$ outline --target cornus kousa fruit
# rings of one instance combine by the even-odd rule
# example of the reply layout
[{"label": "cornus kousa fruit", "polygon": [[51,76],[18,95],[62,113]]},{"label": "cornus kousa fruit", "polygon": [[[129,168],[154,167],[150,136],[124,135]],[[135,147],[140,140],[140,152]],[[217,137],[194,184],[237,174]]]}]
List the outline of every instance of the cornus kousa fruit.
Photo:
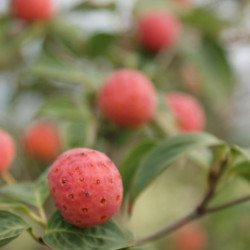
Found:
[{"label": "cornus kousa fruit", "polygon": [[150,51],[154,52],[158,52],[162,49],[167,49],[175,45],[180,34],[180,28],[181,26],[177,18],[170,14],[166,12],[160,11],[154,11],[148,12],[141,16],[139,20],[138,27],[138,37],[140,42],[144,47]]},{"label": "cornus kousa fruit", "polygon": [[104,83],[99,93],[98,99],[98,103],[100,108],[108,119],[123,127],[134,127],[139,126],[145,123],[151,119],[154,113],[156,106],[156,95],[154,87],[150,80],[142,73],[136,70],[128,69],[121,69],[114,72]]},{"label": "cornus kousa fruit", "polygon": [[57,129],[54,124],[47,121],[40,121],[33,124],[26,128],[23,135],[23,144],[26,151],[31,155],[45,161],[48,161],[52,159],[57,156],[60,150],[60,146],[61,146],[59,134]]},{"label": "cornus kousa fruit", "polygon": [[14,16],[23,20],[30,22],[40,20],[45,20],[51,17],[53,11],[52,10],[52,0],[12,0],[12,12]]},{"label": "cornus kousa fruit", "polygon": [[4,130],[0,129],[0,174],[7,170],[10,166],[14,159],[15,155],[15,145],[14,141],[10,135],[6,132]]},{"label": "cornus kousa fruit", "polygon": [[123,187],[121,177],[119,171],[110,159],[105,154],[91,149],[83,148],[75,148],[65,152],[57,158],[51,167],[48,177],[50,192],[54,199],[56,206],[60,210],[63,217],[70,223],[80,227],[87,227],[97,225],[103,223],[112,217],[118,210],[121,204],[123,193]]},{"label": "cornus kousa fruit", "polygon": [[192,225],[178,232],[175,236],[173,240],[173,243],[177,250],[205,250],[207,246],[207,238],[206,234],[202,228],[200,226],[196,225]]},{"label": "cornus kousa fruit", "polygon": [[175,116],[179,127],[182,131],[200,131],[204,129],[205,125],[205,116],[203,108],[200,104],[195,98],[190,95],[178,92],[171,92],[166,95],[166,103],[167,105]]}]

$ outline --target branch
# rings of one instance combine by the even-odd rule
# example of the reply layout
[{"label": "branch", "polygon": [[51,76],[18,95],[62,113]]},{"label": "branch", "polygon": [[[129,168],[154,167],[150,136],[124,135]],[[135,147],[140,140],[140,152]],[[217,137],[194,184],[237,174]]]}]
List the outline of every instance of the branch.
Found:
[{"label": "branch", "polygon": [[208,214],[216,212],[245,202],[250,201],[250,195],[228,202],[224,204],[201,210],[199,210],[199,206],[196,210],[185,217],[176,222],[169,226],[165,227],[162,229],[150,235],[138,240],[136,243],[137,245],[141,245],[152,240],[158,239],[159,238],[174,231],[191,222],[196,219],[200,218]]},{"label": "branch", "polygon": [[27,231],[31,236],[34,240],[43,245],[46,245],[41,237],[40,237],[33,232],[32,228],[28,228]]},{"label": "branch", "polygon": [[136,245],[141,245],[147,242],[161,237],[176,230],[190,222],[196,219],[202,215],[195,212],[193,212],[191,213],[185,217],[176,222],[169,226],[165,227],[162,229],[144,238],[140,239],[136,242]]}]

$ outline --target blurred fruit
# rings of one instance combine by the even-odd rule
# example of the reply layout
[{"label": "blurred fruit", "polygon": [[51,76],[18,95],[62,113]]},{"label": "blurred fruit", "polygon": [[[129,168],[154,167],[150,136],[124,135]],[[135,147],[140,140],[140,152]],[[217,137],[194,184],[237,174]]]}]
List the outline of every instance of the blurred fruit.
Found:
[{"label": "blurred fruit", "polygon": [[207,238],[206,234],[203,229],[199,226],[195,224],[191,225],[193,226],[188,226],[180,231],[176,233],[173,239],[173,246],[174,244],[176,250],[205,250],[207,245]]},{"label": "blurred fruit", "polygon": [[50,0],[12,0],[11,4],[12,14],[16,17],[29,22],[40,20],[45,20],[51,17],[53,11],[52,10],[52,1]]},{"label": "blurred fruit", "polygon": [[186,94],[178,92],[170,92],[166,94],[166,103],[167,105],[175,116],[179,127],[182,131],[200,131],[204,129],[205,125],[205,114],[202,106],[201,105],[193,96]]},{"label": "blurred fruit", "polygon": [[15,150],[16,152],[14,140],[12,138],[8,133],[1,129],[0,130],[0,174],[7,170],[10,166],[14,159],[15,155]]},{"label": "blurred fruit", "polygon": [[100,108],[108,119],[116,123],[121,126],[128,127],[134,127],[139,126],[143,124],[150,120],[154,113],[156,106],[156,95],[154,87],[150,80],[142,73],[140,71],[129,69],[121,69],[114,72],[104,83],[99,93],[98,102]]},{"label": "blurred fruit", "polygon": [[31,125],[27,128],[26,129],[23,136],[23,144],[25,149],[30,155],[40,159],[41,160],[48,161],[56,157],[60,150],[61,145],[60,140],[59,134],[57,128],[52,123],[45,121],[41,121],[35,123]]},{"label": "blurred fruit", "polygon": [[138,30],[138,36],[139,40],[144,47],[150,51],[154,52],[158,52],[162,49],[168,49],[176,44],[179,37],[180,33],[181,26],[178,19],[174,16],[166,12],[160,11],[152,11],[145,14],[139,19]]},{"label": "blurred fruit", "polygon": [[63,217],[70,223],[80,227],[84,227],[97,225],[103,223],[112,217],[118,210],[121,204],[123,193],[123,189],[121,177],[119,171],[110,159],[103,153],[93,150],[85,148],[75,148],[67,151],[58,157],[51,167],[48,177],[49,185],[51,194],[53,197],[56,205],[61,212]]}]

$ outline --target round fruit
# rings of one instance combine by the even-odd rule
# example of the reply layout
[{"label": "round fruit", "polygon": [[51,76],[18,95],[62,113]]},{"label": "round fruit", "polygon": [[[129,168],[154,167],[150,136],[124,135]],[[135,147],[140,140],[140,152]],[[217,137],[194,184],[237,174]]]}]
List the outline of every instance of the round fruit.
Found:
[{"label": "round fruit", "polygon": [[114,72],[104,83],[99,93],[98,102],[100,108],[108,119],[116,123],[121,126],[126,127],[134,127],[139,126],[145,123],[151,119],[154,114],[156,106],[156,96],[154,87],[150,80],[142,73],[140,71],[129,69],[121,69]]},{"label": "round fruit", "polygon": [[0,129],[0,174],[7,170],[10,166],[14,159],[15,155],[15,145],[14,141],[10,135],[6,132],[4,130]]},{"label": "round fruit", "polygon": [[60,145],[61,145],[58,131],[55,126],[51,123],[46,121],[41,121],[43,122],[37,122],[28,127],[25,131],[23,137],[23,144],[26,151],[31,155],[45,161],[48,161],[56,157],[60,150]]},{"label": "round fruit", "polygon": [[205,116],[204,111],[201,105],[193,96],[186,94],[178,92],[171,92],[166,95],[166,103],[167,105],[175,116],[180,129],[183,131],[200,131],[204,129],[205,125]]},{"label": "round fruit", "polygon": [[112,217],[119,209],[121,204],[123,193],[123,188],[120,173],[114,164],[105,154],[91,149],[83,148],[75,148],[65,152],[57,158],[51,167],[49,172],[48,179],[51,195],[53,196],[56,206],[60,210],[63,217],[70,223],[80,227],[85,227],[97,225],[103,223]]},{"label": "round fruit", "polygon": [[52,1],[50,0],[12,0],[12,12],[15,17],[25,20],[30,22],[40,20],[45,20],[51,17],[53,11],[52,10]]},{"label": "round fruit", "polygon": [[207,245],[207,240],[206,235],[202,228],[197,225],[192,225],[177,233],[174,238],[173,243],[178,250],[205,250]]},{"label": "round fruit", "polygon": [[170,14],[166,12],[160,11],[153,11],[145,14],[139,19],[138,34],[139,39],[142,45],[148,50],[153,52],[157,52],[162,49],[167,49],[175,45],[180,34],[180,24],[177,18]]}]

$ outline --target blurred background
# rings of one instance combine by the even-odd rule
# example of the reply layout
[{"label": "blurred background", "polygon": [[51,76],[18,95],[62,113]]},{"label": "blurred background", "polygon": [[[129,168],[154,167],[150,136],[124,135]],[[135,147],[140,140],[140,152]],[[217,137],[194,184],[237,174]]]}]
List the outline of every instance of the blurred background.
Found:
[{"label": "blurred background", "polygon": [[[89,1],[75,0],[54,0],[54,16],[47,22],[36,22],[29,25],[12,17],[9,11],[10,1],[0,0],[0,126],[9,131],[19,141],[21,132],[34,120],[44,118],[51,120],[59,126],[63,143],[63,150],[76,146],[91,146],[101,150],[112,156],[119,166],[120,157],[129,147],[121,148],[131,136],[141,137],[141,131],[132,132],[125,130],[118,130],[101,118],[99,131],[94,130],[97,121],[89,114],[88,106],[92,107],[96,95],[95,91],[100,87],[104,79],[116,68],[125,67],[140,69],[154,82],[158,90],[162,92],[176,90],[194,95],[202,104],[206,110],[207,122],[206,130],[229,142],[249,147],[250,141],[250,2],[246,0],[196,0],[192,1],[164,0]],[[188,161],[183,161],[163,174],[137,201],[132,217],[122,222],[135,233],[136,237],[141,237],[170,223],[191,211],[199,202],[206,188],[204,171]],[[250,203],[205,217],[196,223],[205,238],[202,248],[191,248],[188,250],[248,250],[250,246]],[[162,51],[156,55],[143,50],[136,39],[137,18],[145,11],[153,8],[166,9],[178,18],[182,25],[182,33],[177,46],[169,51]],[[19,143],[17,159],[13,167],[13,175],[18,179],[31,179],[36,177],[38,172],[47,165],[29,157],[23,153],[21,143]],[[229,178],[215,201],[219,203],[249,193],[249,185],[243,179]],[[31,240],[29,235],[24,235],[2,249],[43,249]],[[180,249],[175,244],[174,234],[148,245],[159,249],[168,250]],[[31,175],[25,174],[26,164],[32,165]],[[49,213],[54,209],[48,200],[47,209]]]}]

